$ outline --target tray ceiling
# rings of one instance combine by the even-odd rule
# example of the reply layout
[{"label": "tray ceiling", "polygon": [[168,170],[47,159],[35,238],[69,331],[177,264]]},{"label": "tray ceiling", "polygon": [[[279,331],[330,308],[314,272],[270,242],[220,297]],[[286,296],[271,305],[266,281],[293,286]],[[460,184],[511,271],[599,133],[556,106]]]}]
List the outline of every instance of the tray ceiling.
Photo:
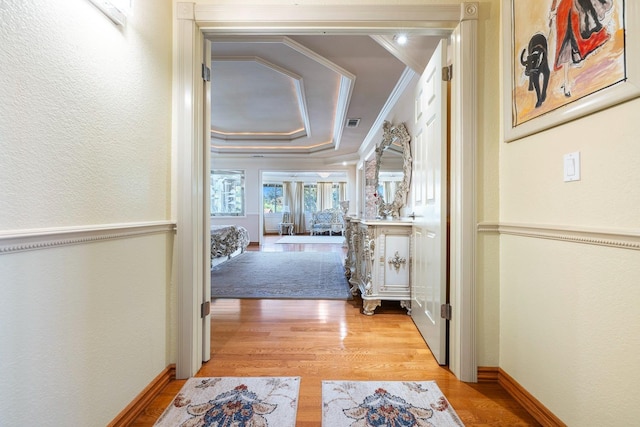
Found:
[{"label": "tray ceiling", "polygon": [[[437,37],[411,36],[404,47],[397,45],[392,36],[334,35],[298,35],[294,36],[217,36],[212,39],[211,90],[211,152],[252,156],[285,156],[331,158],[343,160],[357,159],[357,150],[367,137],[401,78],[406,77],[408,67],[420,74],[438,41]],[[346,126],[349,119],[360,119],[356,128]]]}]

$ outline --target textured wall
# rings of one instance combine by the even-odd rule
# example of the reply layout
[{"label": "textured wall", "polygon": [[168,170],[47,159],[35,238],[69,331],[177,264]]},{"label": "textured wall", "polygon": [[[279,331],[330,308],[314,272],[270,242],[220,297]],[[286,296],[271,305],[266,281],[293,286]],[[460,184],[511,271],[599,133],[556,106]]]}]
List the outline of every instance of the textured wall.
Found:
[{"label": "textured wall", "polygon": [[168,214],[171,118],[170,65],[171,59],[168,6],[157,7],[155,2],[137,1],[128,26],[123,30],[117,27],[88,1],[53,2],[5,0],[0,7],[2,41],[0,48],[0,135],[2,198],[0,213],[0,229],[18,229],[165,219]]},{"label": "textured wall", "polygon": [[4,297],[0,301],[0,378],[0,416],[3,425],[79,426],[106,425],[122,410],[170,363],[166,358],[170,340],[167,331],[168,306],[167,275],[170,270],[167,257],[172,245],[172,237],[159,234],[131,239],[121,239],[50,249],[0,255],[0,275]]},{"label": "textured wall", "polygon": [[[117,223],[130,224],[168,220],[170,208],[171,99],[171,1],[135,0],[133,13],[125,29],[118,28],[87,0],[62,1],[4,0],[0,4],[0,146],[0,234],[24,230],[37,234],[42,229],[98,226]],[[106,425],[172,361],[171,309],[171,271],[172,235],[160,234],[107,240],[0,255],[0,282],[3,294],[0,303],[0,425]]]}]

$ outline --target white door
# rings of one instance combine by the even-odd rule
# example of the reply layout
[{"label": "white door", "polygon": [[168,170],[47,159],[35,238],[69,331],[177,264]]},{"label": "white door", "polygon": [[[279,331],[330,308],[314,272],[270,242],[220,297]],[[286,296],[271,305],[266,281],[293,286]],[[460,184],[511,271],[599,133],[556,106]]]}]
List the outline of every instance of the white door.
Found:
[{"label": "white door", "polygon": [[[211,186],[210,143],[211,115],[211,94],[210,75],[208,76],[203,76],[203,108],[204,112],[203,117],[203,126],[202,133],[203,137],[202,146],[202,158],[204,174],[202,178],[203,194],[203,224],[204,242],[203,253],[204,259],[202,264],[204,269],[203,274],[202,304],[210,307],[211,295],[211,252],[210,225],[211,202],[210,190]],[[210,360],[211,324],[210,320],[211,316],[203,312],[201,330],[202,328],[202,361],[206,361]],[[211,41],[204,39],[203,63],[210,72],[211,66]]]},{"label": "white door", "polygon": [[446,63],[447,41],[442,39],[421,77],[416,90],[414,136],[414,175],[412,180],[415,217],[413,231],[414,254],[412,262],[413,274],[411,293],[412,303],[411,315],[416,325],[439,364],[447,364],[446,321],[441,318],[441,305],[446,302],[447,256],[447,187],[448,183],[447,150],[447,84],[442,77],[442,68]]}]

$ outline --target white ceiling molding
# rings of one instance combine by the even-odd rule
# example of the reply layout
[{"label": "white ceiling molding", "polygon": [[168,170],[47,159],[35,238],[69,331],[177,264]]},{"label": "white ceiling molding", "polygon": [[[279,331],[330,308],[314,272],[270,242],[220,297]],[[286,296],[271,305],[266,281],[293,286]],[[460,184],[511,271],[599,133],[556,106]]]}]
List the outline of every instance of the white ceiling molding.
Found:
[{"label": "white ceiling molding", "polygon": [[385,35],[371,35],[370,37],[378,43],[393,55],[412,69],[415,73],[422,73],[427,63],[428,58],[424,58],[422,62],[413,57],[408,54],[406,49],[402,49],[394,40],[393,36]]},{"label": "white ceiling molding", "polygon": [[346,123],[348,108],[356,78],[356,76],[348,71],[293,40],[288,37],[283,37],[285,44],[299,52],[339,74],[341,76],[340,85],[334,121],[333,141],[335,150],[339,149],[345,123]]},{"label": "white ceiling molding", "polygon": [[[311,124],[304,86],[302,77],[292,71],[259,57],[227,56],[213,56],[211,61],[255,61],[291,79],[296,87],[296,95],[305,132],[226,132],[212,127],[211,136],[219,141],[212,142],[212,149],[228,152],[249,151],[256,149],[255,142],[260,141],[285,144],[284,146],[268,145],[260,145],[258,149],[279,151],[293,149],[285,143],[298,138],[311,136]],[[237,35],[233,36],[217,36],[212,39],[213,43],[233,43],[258,44],[262,43],[281,44],[306,57],[330,71],[337,74],[339,78],[337,93],[337,99],[333,108],[333,128],[330,140],[306,147],[296,147],[296,153],[313,153],[326,150],[330,144],[336,151],[340,146],[356,76],[328,59],[290,38],[285,36],[252,36]],[[226,145],[223,141],[233,141],[233,145]],[[242,145],[241,141],[250,142]]]},{"label": "white ceiling molding", "polygon": [[401,77],[386,102],[370,130],[359,149],[358,152],[363,158],[368,158],[375,149],[378,141],[374,140],[376,135],[382,135],[382,127],[384,122],[402,95],[409,85],[416,74],[411,68],[406,67]]},{"label": "white ceiling molding", "polygon": [[329,141],[311,146],[303,147],[297,146],[293,147],[289,146],[257,145],[248,145],[252,142],[235,141],[233,145],[218,145],[214,143],[211,144],[211,153],[226,153],[230,154],[251,153],[258,151],[266,157],[271,155],[276,156],[282,156],[286,154],[296,155],[305,154],[312,154],[333,149],[333,142]]},{"label": "white ceiling molding", "polygon": [[355,76],[352,78],[342,75],[341,80],[334,123],[333,142],[334,140],[334,149],[337,150],[340,146],[343,130],[347,120],[349,102],[353,90],[353,86],[355,82]]},{"label": "white ceiling molding", "polygon": [[307,136],[311,136],[311,127],[306,100],[303,81],[302,77],[291,71],[270,62],[262,58],[254,56],[250,57],[242,57],[212,56],[212,62],[226,61],[231,62],[249,61],[257,63],[286,77],[291,79],[296,91],[296,99],[300,116],[304,124],[303,128],[288,132],[227,132],[211,127],[211,137],[223,140],[236,140],[240,139],[247,140],[291,140]]},{"label": "white ceiling molding", "polygon": [[238,144],[245,144],[249,143],[254,144],[263,141],[266,143],[272,141],[278,141],[284,143],[290,143],[291,140],[306,136],[305,129],[300,129],[289,132],[278,132],[274,133],[256,132],[229,132],[219,131],[212,128],[211,131],[211,137],[217,140],[228,141],[239,141],[234,143],[234,146]]}]

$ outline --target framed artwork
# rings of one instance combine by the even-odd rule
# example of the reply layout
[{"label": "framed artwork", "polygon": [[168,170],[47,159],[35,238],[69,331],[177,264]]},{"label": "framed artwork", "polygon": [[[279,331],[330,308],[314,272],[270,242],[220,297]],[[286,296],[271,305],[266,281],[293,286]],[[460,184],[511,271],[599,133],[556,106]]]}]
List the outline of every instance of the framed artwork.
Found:
[{"label": "framed artwork", "polygon": [[503,0],[504,92],[504,109],[505,141],[511,141],[569,121],[633,98],[640,95],[640,42],[638,23],[640,19],[640,1],[628,0]]}]

